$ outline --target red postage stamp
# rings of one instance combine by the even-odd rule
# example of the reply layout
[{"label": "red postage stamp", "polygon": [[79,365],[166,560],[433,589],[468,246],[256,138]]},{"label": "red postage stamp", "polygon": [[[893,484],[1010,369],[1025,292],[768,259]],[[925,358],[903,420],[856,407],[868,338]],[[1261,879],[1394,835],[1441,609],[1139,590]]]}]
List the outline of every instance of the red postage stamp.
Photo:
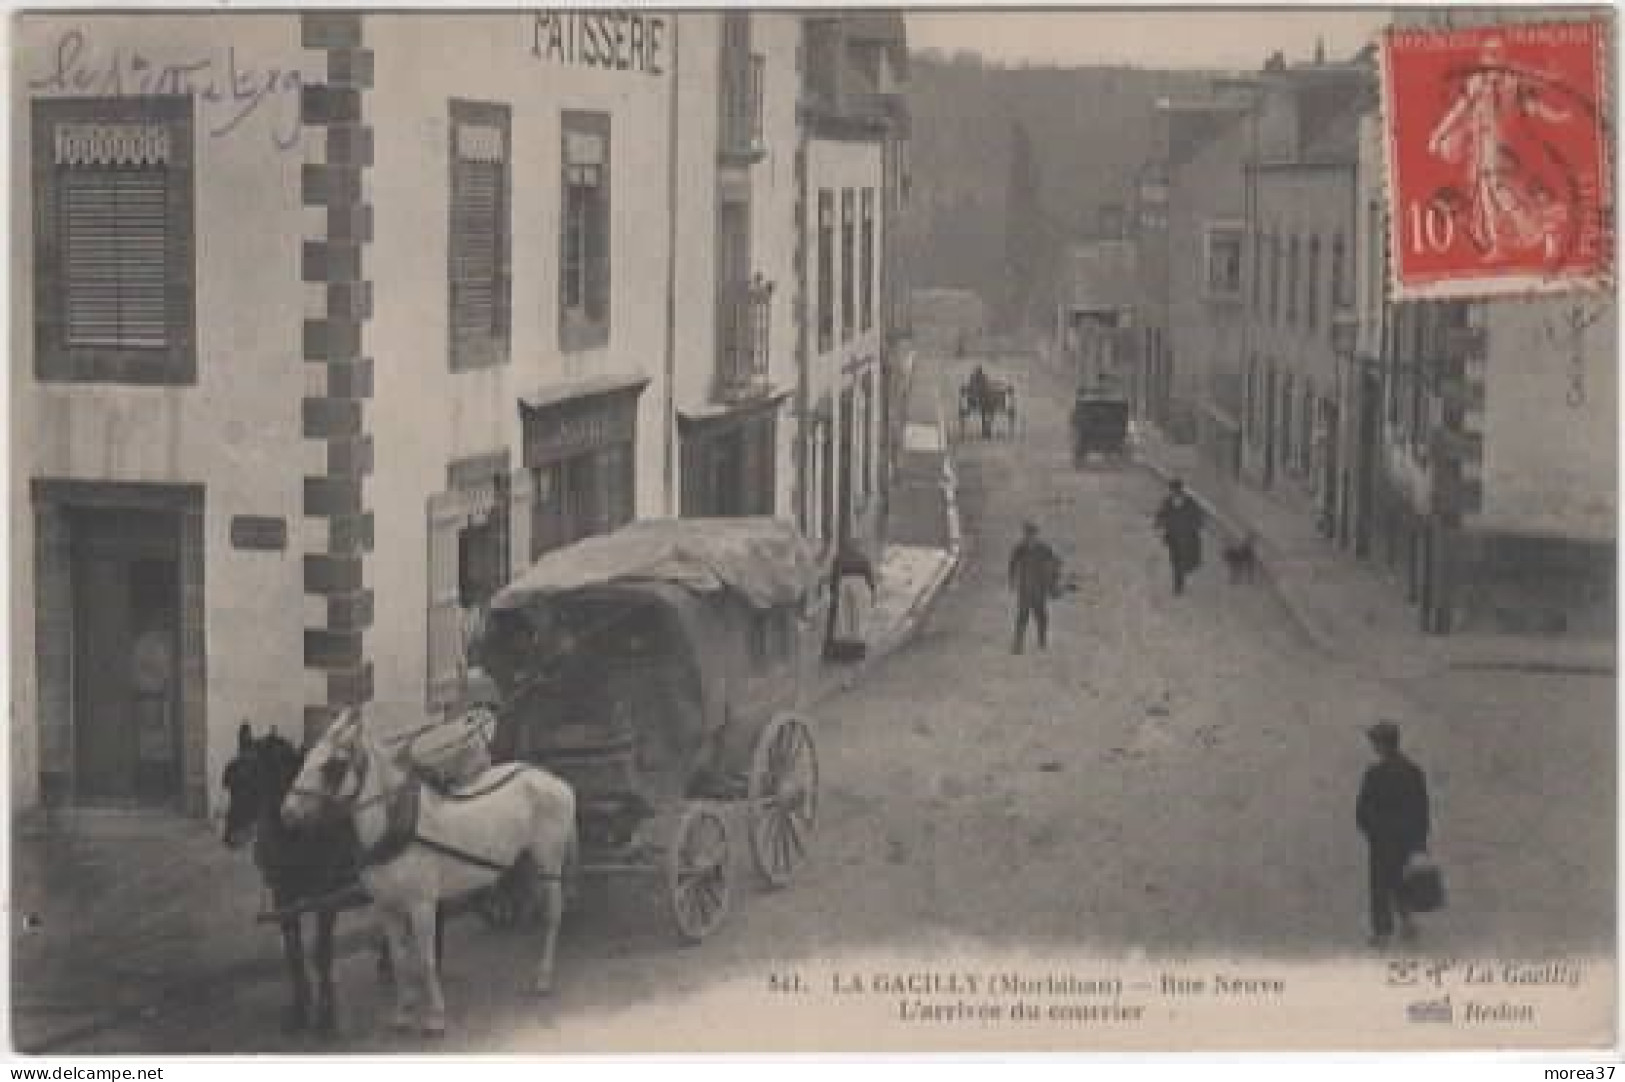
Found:
[{"label": "red postage stamp", "polygon": [[1468,29],[1391,30],[1383,37],[1383,84],[1390,205],[1390,248],[1394,291],[1397,299],[1501,295],[1605,287],[1611,274],[1612,232],[1611,158],[1604,89],[1606,28],[1599,20],[1482,26]]}]

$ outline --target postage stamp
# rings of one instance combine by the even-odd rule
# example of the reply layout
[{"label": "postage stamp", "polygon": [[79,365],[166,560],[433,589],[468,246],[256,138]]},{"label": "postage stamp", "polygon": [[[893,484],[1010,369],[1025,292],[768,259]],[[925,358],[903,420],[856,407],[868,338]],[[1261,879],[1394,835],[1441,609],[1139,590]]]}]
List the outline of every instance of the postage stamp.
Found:
[{"label": "postage stamp", "polygon": [[1462,29],[1395,29],[1382,35],[1383,87],[1389,179],[1391,265],[1395,299],[1506,295],[1603,287],[1610,273],[1612,208],[1603,60],[1608,28],[1599,20],[1482,26]]}]

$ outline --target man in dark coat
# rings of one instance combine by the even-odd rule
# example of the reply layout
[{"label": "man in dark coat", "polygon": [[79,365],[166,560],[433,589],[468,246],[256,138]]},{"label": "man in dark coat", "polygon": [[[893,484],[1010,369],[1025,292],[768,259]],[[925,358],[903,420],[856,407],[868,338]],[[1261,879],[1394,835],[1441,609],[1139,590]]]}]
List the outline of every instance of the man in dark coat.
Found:
[{"label": "man in dark coat", "polygon": [[1186,491],[1180,479],[1170,480],[1168,494],[1160,506],[1155,517],[1156,526],[1161,532],[1170,559],[1174,595],[1182,594],[1186,577],[1201,565],[1201,531],[1205,522],[1202,510]]},{"label": "man in dark coat", "polygon": [[1415,854],[1426,851],[1430,826],[1429,798],[1424,772],[1400,751],[1399,728],[1391,721],[1380,721],[1366,731],[1378,760],[1366,769],[1356,801],[1356,824],[1368,843],[1372,946],[1384,947],[1394,931],[1394,913],[1398,913],[1401,939],[1412,939],[1416,933],[1400,892],[1407,861]]},{"label": "man in dark coat", "polygon": [[990,438],[991,432],[993,387],[982,366],[978,364],[969,378],[967,388],[972,408],[980,415],[983,438]]},{"label": "man in dark coat", "polygon": [[1008,568],[1009,584],[1016,597],[1017,608],[1012,653],[1019,654],[1023,652],[1026,628],[1030,619],[1035,622],[1039,649],[1046,650],[1048,625],[1047,601],[1059,578],[1059,559],[1049,545],[1038,537],[1038,525],[1030,521],[1023,523],[1023,539],[1012,550]]}]

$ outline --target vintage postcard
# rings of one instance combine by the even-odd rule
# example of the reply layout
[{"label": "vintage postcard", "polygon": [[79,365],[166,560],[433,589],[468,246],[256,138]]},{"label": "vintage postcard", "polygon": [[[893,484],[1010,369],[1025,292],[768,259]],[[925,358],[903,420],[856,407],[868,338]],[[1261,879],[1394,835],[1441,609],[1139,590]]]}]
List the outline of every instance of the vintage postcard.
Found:
[{"label": "vintage postcard", "polygon": [[13,11],[10,27],[10,1051],[16,1056],[1314,1052],[1614,1048],[1617,1040],[1616,612],[1618,327],[1613,281],[1613,11],[1574,7],[1241,9],[1182,9],[65,9]]}]

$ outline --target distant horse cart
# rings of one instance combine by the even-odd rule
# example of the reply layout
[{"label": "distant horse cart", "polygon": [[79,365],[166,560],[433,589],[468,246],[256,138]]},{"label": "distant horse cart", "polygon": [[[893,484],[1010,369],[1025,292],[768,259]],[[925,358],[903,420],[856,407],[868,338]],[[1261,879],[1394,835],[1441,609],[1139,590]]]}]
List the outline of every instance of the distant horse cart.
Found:
[{"label": "distant horse cart", "polygon": [[1129,403],[1126,397],[1106,390],[1078,391],[1071,415],[1071,435],[1074,464],[1081,467],[1091,454],[1098,454],[1121,460],[1128,454]]},{"label": "distant horse cart", "polygon": [[981,389],[968,379],[959,390],[958,429],[961,437],[979,428],[986,436],[1010,438],[1017,434],[1019,418],[1018,396],[1014,384],[1009,381],[989,377]]}]

